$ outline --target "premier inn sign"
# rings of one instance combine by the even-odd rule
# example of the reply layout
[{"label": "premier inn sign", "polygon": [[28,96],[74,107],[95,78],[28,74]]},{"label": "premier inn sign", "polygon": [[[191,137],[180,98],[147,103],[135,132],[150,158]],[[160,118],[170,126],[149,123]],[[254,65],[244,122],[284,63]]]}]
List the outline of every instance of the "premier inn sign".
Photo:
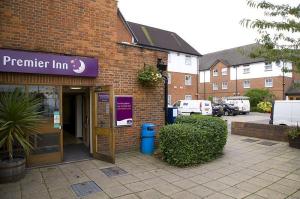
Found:
[{"label": "premier inn sign", "polygon": [[97,77],[98,73],[98,60],[94,58],[83,57],[73,56],[68,56],[55,54],[45,53],[32,52],[22,51],[9,50],[5,49],[0,49],[0,72],[30,73],[37,74],[60,75],[70,76],[87,77]]}]

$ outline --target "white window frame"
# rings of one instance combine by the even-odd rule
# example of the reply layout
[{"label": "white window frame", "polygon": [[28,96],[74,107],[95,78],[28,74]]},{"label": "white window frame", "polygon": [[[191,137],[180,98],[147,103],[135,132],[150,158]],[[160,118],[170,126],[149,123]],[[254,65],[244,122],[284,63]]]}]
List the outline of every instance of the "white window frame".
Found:
[{"label": "white window frame", "polygon": [[172,74],[170,73],[168,73],[168,84],[171,84],[172,80]]},{"label": "white window frame", "polygon": [[224,76],[228,75],[228,68],[222,68],[222,76]]},{"label": "white window frame", "polygon": [[192,100],[192,95],[185,95],[185,100]]},{"label": "white window frame", "polygon": [[172,54],[170,52],[168,55],[168,63],[171,63],[171,58]]},{"label": "white window frame", "polygon": [[218,69],[214,69],[213,71],[213,75],[214,77],[218,76]]},{"label": "white window frame", "polygon": [[188,65],[192,65],[192,57],[188,55],[186,55],[185,58],[185,64]]},{"label": "white window frame", "polygon": [[218,90],[218,84],[217,83],[213,83],[212,87],[213,85],[213,89],[214,91]]},{"label": "white window frame", "polygon": [[172,105],[172,95],[168,95],[168,105]]},{"label": "white window frame", "polygon": [[[185,75],[185,85],[187,86],[191,86],[192,84],[192,76],[190,75]],[[189,79],[186,78],[190,77],[189,78]]]},{"label": "white window frame", "polygon": [[249,74],[250,72],[250,65],[244,65],[243,68],[243,74]]},{"label": "white window frame", "polygon": [[[265,81],[265,87],[268,88],[272,88],[273,86],[273,79],[271,78],[266,78]],[[269,82],[268,84],[268,80],[272,80]],[[270,83],[271,81],[271,85]]]},{"label": "white window frame", "polygon": [[272,66],[272,62],[265,62],[265,71],[272,71],[273,70]]},{"label": "white window frame", "polygon": [[222,82],[222,90],[227,90],[228,88],[228,82]]},{"label": "white window frame", "polygon": [[277,67],[281,67],[281,61],[276,61],[275,64]]},{"label": "white window frame", "polygon": [[[243,88],[245,88],[246,89],[251,88],[251,84],[250,80],[244,80],[243,83]],[[249,82],[248,86],[247,84],[246,86],[245,82]]]}]

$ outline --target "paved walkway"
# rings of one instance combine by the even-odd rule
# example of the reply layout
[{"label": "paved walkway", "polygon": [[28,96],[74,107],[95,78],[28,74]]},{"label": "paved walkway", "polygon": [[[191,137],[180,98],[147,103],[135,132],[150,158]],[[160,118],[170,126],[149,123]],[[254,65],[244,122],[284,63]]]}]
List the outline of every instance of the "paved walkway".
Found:
[{"label": "paved walkway", "polygon": [[[263,140],[252,142],[246,137],[230,135],[225,151],[224,156],[210,163],[191,168],[178,168],[170,166],[155,158],[143,155],[137,152],[125,153],[117,156],[116,165],[113,165],[96,160],[87,161],[29,170],[25,178],[21,182],[9,184],[0,185],[0,198],[3,199],[9,198],[14,199],[49,199],[47,198],[60,199],[78,198],[70,185],[91,181],[95,182],[103,191],[90,194],[83,198],[95,199],[108,198],[133,199],[140,198],[176,198],[180,199],[205,198],[211,199],[216,198],[224,199],[231,198],[240,198],[255,199],[268,198],[272,199],[283,198],[289,198],[291,199],[300,198],[300,150],[289,148],[287,143],[275,142],[275,145],[269,146],[260,144]],[[100,169],[111,167],[118,166],[129,173],[112,177],[106,176]]]}]

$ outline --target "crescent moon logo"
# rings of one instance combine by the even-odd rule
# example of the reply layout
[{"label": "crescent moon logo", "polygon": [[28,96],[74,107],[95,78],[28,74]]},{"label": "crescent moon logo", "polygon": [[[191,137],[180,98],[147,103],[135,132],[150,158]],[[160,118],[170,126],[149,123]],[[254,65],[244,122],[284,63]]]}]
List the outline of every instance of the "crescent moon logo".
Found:
[{"label": "crescent moon logo", "polygon": [[86,68],[85,64],[82,60],[78,60],[79,62],[80,63],[79,68],[77,64],[78,62],[76,63],[77,60],[72,60],[71,64],[73,62],[74,63],[73,67],[73,71],[78,74],[80,74],[84,72]]}]

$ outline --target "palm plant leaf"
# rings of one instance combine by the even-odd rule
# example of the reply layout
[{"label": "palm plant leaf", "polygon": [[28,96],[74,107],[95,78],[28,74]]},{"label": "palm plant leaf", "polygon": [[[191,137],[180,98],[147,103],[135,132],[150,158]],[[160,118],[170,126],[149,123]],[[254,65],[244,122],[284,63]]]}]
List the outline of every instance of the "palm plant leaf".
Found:
[{"label": "palm plant leaf", "polygon": [[32,144],[30,143],[28,139],[30,135],[38,133],[37,129],[41,121],[41,112],[39,111],[40,105],[40,100],[32,97],[21,92],[20,90],[16,89],[14,92],[1,94],[0,97],[0,147],[4,147],[8,151],[8,155],[11,160],[14,154],[14,147],[16,144],[20,145],[24,152],[28,154],[33,148]]}]

